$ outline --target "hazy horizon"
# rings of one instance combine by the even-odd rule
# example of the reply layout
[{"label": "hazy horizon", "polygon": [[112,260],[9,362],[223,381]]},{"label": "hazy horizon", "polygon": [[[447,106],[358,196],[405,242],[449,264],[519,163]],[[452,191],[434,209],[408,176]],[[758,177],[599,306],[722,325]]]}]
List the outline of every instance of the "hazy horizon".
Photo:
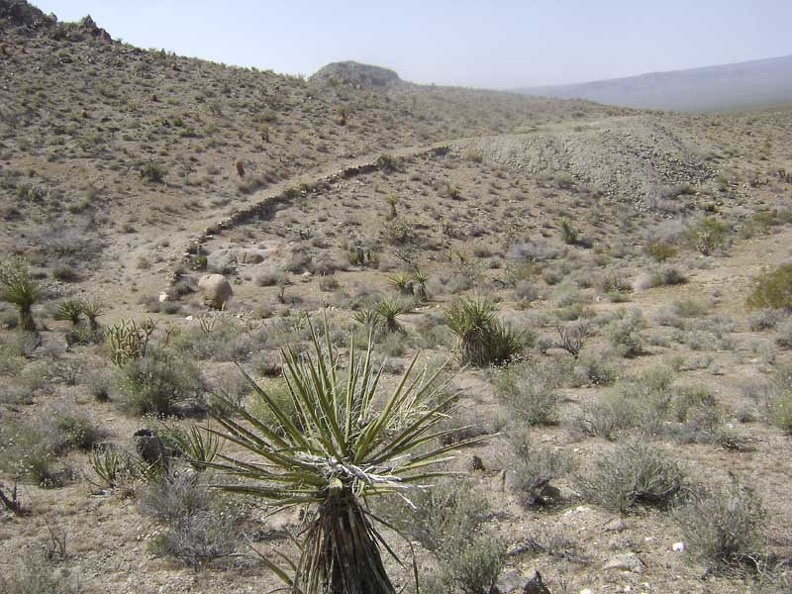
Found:
[{"label": "hazy horizon", "polygon": [[237,66],[249,66],[283,73],[309,75],[328,63],[350,59],[394,69],[404,80],[419,83],[503,89],[568,84],[779,57],[792,54],[792,38],[787,35],[787,23],[792,21],[792,4],[770,0],[738,0],[728,3],[706,0],[694,3],[677,0],[643,6],[624,0],[604,0],[598,4],[581,0],[540,0],[530,3],[508,0],[483,3],[469,0],[425,2],[406,0],[394,7],[349,0],[329,3],[300,0],[267,2],[239,1],[232,8],[218,9],[218,3],[204,0],[140,0],[134,3],[110,0],[34,0],[30,3],[64,21],[76,21],[88,14],[114,37],[143,48],[154,48]]}]

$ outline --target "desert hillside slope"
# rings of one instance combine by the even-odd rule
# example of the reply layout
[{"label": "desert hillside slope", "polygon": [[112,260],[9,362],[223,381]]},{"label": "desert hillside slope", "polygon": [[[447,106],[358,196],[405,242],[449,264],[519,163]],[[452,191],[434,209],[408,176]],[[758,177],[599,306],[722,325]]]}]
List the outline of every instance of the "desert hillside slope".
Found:
[{"label": "desert hillside slope", "polygon": [[[259,481],[204,464],[228,459],[215,456],[213,436],[238,422],[279,445],[277,458],[295,452],[297,492],[312,486],[298,471],[331,468],[315,499],[355,485],[351,499],[397,474],[427,447],[445,448],[447,477],[390,497],[370,497],[369,512],[398,561],[383,551],[383,566],[398,591],[415,592],[413,556],[424,593],[439,594],[789,592],[792,561],[792,504],[788,496],[792,441],[792,251],[792,110],[776,109],[721,115],[684,115],[470,89],[414,85],[386,68],[350,62],[331,64],[307,79],[197,60],[120,43],[91,19],[63,24],[21,0],[0,2],[0,592],[83,594],[267,592],[282,585],[269,564],[299,558],[298,542],[314,516],[263,497],[243,497],[219,488],[269,485],[273,464],[246,467]],[[300,441],[332,414],[297,404],[292,365],[315,349],[313,329],[343,370],[350,359],[350,341],[373,344],[373,369],[381,370],[374,411],[407,371],[440,371],[425,402],[405,400],[404,417],[392,417],[380,437],[396,436],[424,413],[437,420],[443,436],[372,467],[317,453],[330,440]],[[354,435],[365,435],[372,418],[340,397]],[[221,454],[256,464],[261,461],[250,448],[222,438]]]}]

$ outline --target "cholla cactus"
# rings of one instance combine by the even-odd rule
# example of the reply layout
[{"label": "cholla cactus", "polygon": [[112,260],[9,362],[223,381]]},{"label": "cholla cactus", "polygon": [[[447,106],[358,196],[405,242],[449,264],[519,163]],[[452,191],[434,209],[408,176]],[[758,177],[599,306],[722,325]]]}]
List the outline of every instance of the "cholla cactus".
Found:
[{"label": "cholla cactus", "polygon": [[111,361],[117,366],[122,367],[128,360],[145,357],[147,346],[156,327],[156,322],[149,319],[139,325],[134,321],[127,322],[125,321],[107,328],[106,335],[111,351]]}]

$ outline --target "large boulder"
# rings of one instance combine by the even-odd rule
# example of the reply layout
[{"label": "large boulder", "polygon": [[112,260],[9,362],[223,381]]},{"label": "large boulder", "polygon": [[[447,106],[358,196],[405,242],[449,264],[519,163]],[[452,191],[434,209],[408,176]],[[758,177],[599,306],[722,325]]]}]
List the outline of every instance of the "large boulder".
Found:
[{"label": "large boulder", "polygon": [[233,293],[231,286],[227,279],[222,274],[208,274],[202,276],[198,282],[198,291],[203,304],[215,309],[223,309]]}]

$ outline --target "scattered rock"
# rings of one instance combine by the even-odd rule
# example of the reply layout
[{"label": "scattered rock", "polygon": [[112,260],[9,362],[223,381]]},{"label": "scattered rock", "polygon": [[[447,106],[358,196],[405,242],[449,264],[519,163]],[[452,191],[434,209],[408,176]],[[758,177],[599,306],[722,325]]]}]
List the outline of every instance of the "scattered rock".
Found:
[{"label": "scattered rock", "polygon": [[626,527],[625,523],[621,519],[617,518],[610,521],[604,526],[603,530],[607,532],[622,532]]},{"label": "scattered rock", "polygon": [[227,279],[222,274],[209,274],[201,277],[198,282],[198,290],[202,303],[207,306],[216,309],[223,309],[233,293],[231,286]]},{"label": "scattered rock", "polygon": [[616,555],[606,561],[603,567],[604,570],[610,570],[614,569],[624,571],[629,571],[635,573],[642,573],[645,567],[645,565],[636,553],[631,552],[627,553]]}]

